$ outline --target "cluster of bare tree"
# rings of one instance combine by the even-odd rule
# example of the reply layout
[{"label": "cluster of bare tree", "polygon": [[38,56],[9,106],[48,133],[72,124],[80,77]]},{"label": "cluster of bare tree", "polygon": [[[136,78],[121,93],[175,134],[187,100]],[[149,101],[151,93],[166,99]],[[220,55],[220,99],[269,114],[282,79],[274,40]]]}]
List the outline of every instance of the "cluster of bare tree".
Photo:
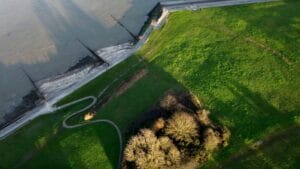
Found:
[{"label": "cluster of bare tree", "polygon": [[124,151],[123,168],[128,169],[154,169],[175,168],[190,169],[198,167],[206,161],[210,156],[212,152],[220,147],[227,145],[230,133],[225,127],[214,125],[208,116],[209,112],[208,110],[203,109],[198,99],[190,94],[177,94],[173,92],[169,92],[160,103],[160,107],[164,109],[165,113],[169,113],[169,116],[160,117],[153,121],[152,125],[148,128],[143,128],[135,135],[130,138]]}]

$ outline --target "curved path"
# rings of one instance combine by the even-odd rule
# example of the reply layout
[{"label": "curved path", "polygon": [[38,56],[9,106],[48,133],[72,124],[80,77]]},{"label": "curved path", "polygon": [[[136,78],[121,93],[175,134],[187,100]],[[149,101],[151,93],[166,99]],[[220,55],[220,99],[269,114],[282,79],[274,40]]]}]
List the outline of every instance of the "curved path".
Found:
[{"label": "curved path", "polygon": [[[92,102],[90,104],[83,108],[67,116],[63,121],[63,127],[69,129],[79,128],[80,127],[93,124],[96,123],[105,123],[109,124],[115,128],[118,134],[120,145],[119,159],[119,163],[118,168],[120,168],[121,161],[122,159],[122,155],[123,143],[121,130],[119,128],[113,121],[106,119],[100,119],[92,121],[87,122],[87,123],[71,125],[67,124],[67,120],[68,120],[74,116],[85,111],[89,109],[96,104],[98,99],[96,97],[92,96],[88,96],[71,102],[56,108],[55,110],[60,110],[76,104],[83,101],[88,100],[92,100]],[[106,91],[108,88],[107,86],[104,90]],[[104,93],[103,91],[102,89],[102,93]]]},{"label": "curved path", "polygon": [[[119,167],[122,159],[122,150],[123,146],[122,135],[121,131],[117,125],[112,121],[107,119],[100,119],[81,124],[69,125],[67,124],[67,120],[68,120],[74,116],[85,111],[89,109],[97,103],[97,98],[93,96],[89,96],[82,98],[66,104],[56,108],[56,110],[60,110],[86,100],[92,100],[92,102],[90,104],[83,108],[67,116],[63,121],[63,127],[70,129],[78,128],[83,126],[90,125],[96,123],[105,123],[109,124],[115,128],[118,134],[120,144],[119,165]],[[103,90],[107,90],[108,89],[107,87]],[[102,89],[102,93],[104,93],[103,91]]]},{"label": "curved path", "polygon": [[140,64],[143,60],[142,57],[137,63],[131,66],[123,73],[113,80],[99,93],[97,97],[93,96],[87,96],[76,100],[65,104],[61,106],[57,107],[54,108],[55,111],[64,109],[65,108],[75,105],[83,101],[89,100],[93,101],[90,104],[83,108],[69,115],[63,120],[63,124],[62,124],[64,128],[71,129],[78,128],[83,126],[90,125],[96,123],[105,123],[109,124],[115,128],[118,134],[120,144],[119,149],[120,147],[119,158],[119,163],[118,167],[119,169],[121,165],[123,145],[122,134],[120,129],[113,121],[106,119],[99,119],[87,122],[82,124],[78,124],[72,125],[67,124],[67,121],[71,118],[85,111],[86,111],[92,107],[96,104],[99,99],[99,101],[103,98],[101,98],[107,90],[115,84],[120,79],[124,76],[129,73],[129,71]]}]

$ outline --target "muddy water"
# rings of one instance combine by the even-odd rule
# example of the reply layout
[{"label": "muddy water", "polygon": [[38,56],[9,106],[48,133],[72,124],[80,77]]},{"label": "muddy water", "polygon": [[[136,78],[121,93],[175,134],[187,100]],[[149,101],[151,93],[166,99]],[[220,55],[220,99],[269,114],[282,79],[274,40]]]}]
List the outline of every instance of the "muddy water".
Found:
[{"label": "muddy water", "polygon": [[0,11],[0,113],[0,123],[5,114],[17,104],[21,101],[21,97],[28,93],[33,87],[20,69],[22,67],[31,75],[34,80],[39,80],[44,78],[62,73],[89,53],[75,40],[77,38],[84,42],[92,48],[97,49],[126,42],[133,38],[109,16],[112,15],[118,19],[131,31],[137,35],[145,20],[147,13],[152,9],[159,0],[1,0]]}]

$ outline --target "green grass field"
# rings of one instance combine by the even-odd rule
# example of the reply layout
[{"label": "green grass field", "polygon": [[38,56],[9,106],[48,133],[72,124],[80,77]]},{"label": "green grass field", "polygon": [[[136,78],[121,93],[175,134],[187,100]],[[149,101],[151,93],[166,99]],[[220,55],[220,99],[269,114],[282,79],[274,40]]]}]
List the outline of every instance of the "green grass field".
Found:
[{"label": "green grass field", "polygon": [[[66,131],[59,135],[55,138],[34,158],[28,163],[26,163],[20,168],[26,168],[30,169],[35,168],[50,168],[48,169],[57,168],[96,168],[106,169],[117,168],[119,155],[119,143],[117,133],[114,128],[107,124],[94,124],[94,126],[85,126],[78,129],[71,129]],[[109,136],[107,136],[109,132]]]},{"label": "green grass field", "polygon": [[300,129],[299,125],[296,127],[292,127],[286,130],[279,132],[265,140],[265,143],[258,148],[252,149],[241,155],[237,156],[233,159],[229,160],[227,164],[223,164],[223,168],[230,168],[234,169],[243,168],[243,169],[248,168],[258,168],[262,169],[275,168],[297,168],[300,164],[299,160],[300,156],[300,149],[299,145],[300,135],[299,129]]},{"label": "green grass field", "polygon": [[[139,52],[124,62],[67,97],[58,104],[62,104],[89,95],[96,95],[117,75],[127,69],[131,65],[137,63],[139,57],[145,57],[144,61],[121,80],[125,80],[140,69],[147,69],[148,73],[123,94],[114,98],[97,113],[96,118],[113,120],[124,132],[130,123],[144,112],[152,108],[168,89],[187,90],[198,96],[207,108],[211,110],[211,117],[215,122],[227,126],[231,132],[229,146],[215,153],[211,159],[203,168],[217,168],[221,166],[228,168],[252,168],[256,166],[263,168],[295,168],[300,165],[296,161],[299,157],[299,135],[296,130],[288,131],[284,138],[277,138],[270,144],[249,155],[239,159],[235,163],[231,163],[230,159],[252,146],[255,142],[267,139],[270,135],[295,125],[300,125],[300,31],[300,1],[291,0],[261,4],[205,9],[197,11],[184,11],[171,14],[166,25],[152,33],[149,40]],[[0,151],[4,152],[0,159],[0,168],[83,168],[116,168],[118,157],[118,142],[116,133],[112,127],[102,124],[93,125],[81,128],[69,130],[61,128],[61,123],[64,116],[88,103],[84,103],[56,114],[44,116],[37,119],[0,143]]]}]

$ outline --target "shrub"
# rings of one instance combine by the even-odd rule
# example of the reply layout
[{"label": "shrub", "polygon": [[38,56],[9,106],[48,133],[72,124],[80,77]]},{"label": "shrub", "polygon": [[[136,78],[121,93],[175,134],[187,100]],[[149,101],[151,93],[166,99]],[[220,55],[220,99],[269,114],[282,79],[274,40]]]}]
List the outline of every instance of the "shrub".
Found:
[{"label": "shrub", "polygon": [[228,141],[231,133],[230,132],[228,129],[229,128],[223,127],[221,129],[222,145],[225,147],[228,145]]},{"label": "shrub", "polygon": [[124,160],[129,162],[133,162],[138,169],[158,169],[167,168],[179,164],[180,160],[180,154],[176,147],[168,137],[157,138],[152,130],[146,129],[142,129],[138,135],[132,137],[129,142],[124,151]]},{"label": "shrub", "polygon": [[192,115],[184,112],[179,112],[177,113],[173,114],[171,118],[167,120],[167,122],[166,126],[164,130],[166,135],[170,136],[170,137],[184,145],[195,144],[193,145],[199,144],[199,135],[198,130],[199,132],[199,127],[196,120],[195,119]]},{"label": "shrub", "polygon": [[202,125],[206,126],[210,126],[212,123],[208,116],[210,113],[208,110],[202,109],[204,110],[197,111],[196,116],[197,114],[197,119]]},{"label": "shrub", "polygon": [[210,151],[212,151],[216,149],[222,142],[222,140],[220,136],[218,135],[219,133],[215,131],[211,128],[209,128],[205,130],[204,135],[204,143],[203,143],[205,150]]},{"label": "shrub", "polygon": [[168,93],[160,102],[160,107],[161,107],[166,110],[172,112],[176,110],[177,108],[178,110],[178,104],[179,104],[178,100],[175,95],[171,94],[173,93]]},{"label": "shrub", "polygon": [[194,95],[190,93],[189,96],[190,94],[190,99],[191,101],[198,110],[202,109],[202,104],[200,100]]},{"label": "shrub", "polygon": [[154,122],[152,129],[156,132],[164,128],[165,126],[165,120],[162,118],[160,118]]},{"label": "shrub", "polygon": [[177,93],[174,91],[168,91],[164,98],[160,101],[160,107],[168,111],[169,112],[174,112],[180,110],[184,111],[193,112],[194,113],[202,108],[202,105],[198,98],[191,94],[192,93],[187,93],[183,92]]},{"label": "shrub", "polygon": [[175,94],[169,91],[161,101],[159,108],[154,109],[152,116],[145,117],[144,123],[148,123],[147,127],[152,129],[143,129],[139,131],[139,133],[131,137],[124,151],[124,156],[123,163],[124,169],[177,169],[194,169],[204,164],[211,155],[214,150],[221,146],[226,146],[230,135],[229,129],[216,125],[209,119],[210,112],[202,108],[200,101],[194,96],[189,93],[183,93]]},{"label": "shrub", "polygon": [[169,166],[176,166],[180,163],[181,159],[180,157],[180,153],[176,146],[175,146],[170,138],[166,136],[163,136],[159,138],[160,146],[161,146],[161,150],[163,150],[165,154],[166,165]]}]

